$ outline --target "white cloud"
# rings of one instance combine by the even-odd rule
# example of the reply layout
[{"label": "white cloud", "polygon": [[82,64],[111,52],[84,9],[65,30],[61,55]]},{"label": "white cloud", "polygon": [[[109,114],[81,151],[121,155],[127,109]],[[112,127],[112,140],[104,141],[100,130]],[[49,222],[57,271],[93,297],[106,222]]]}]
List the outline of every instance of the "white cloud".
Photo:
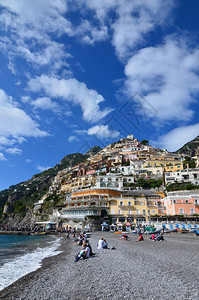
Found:
[{"label": "white cloud", "polygon": [[35,100],[31,100],[30,104],[36,109],[49,110],[50,110],[56,113],[60,113],[61,112],[61,108],[60,105],[55,102],[53,102],[50,98],[46,97],[40,97],[42,98],[38,98]]},{"label": "white cloud", "polygon": [[172,130],[166,134],[160,137],[158,141],[154,142],[153,140],[152,143],[156,146],[158,146],[162,148],[167,149],[170,151],[175,151],[182,147],[183,145],[197,137],[199,133],[199,123],[197,123],[197,124],[179,127]]},{"label": "white cloud", "polygon": [[[199,50],[190,48],[186,44],[186,39],[177,40],[175,37],[168,37],[164,44],[156,47],[150,47],[142,49],[129,60],[125,68],[126,82],[126,86],[128,93],[134,101],[134,95],[138,92],[142,93],[144,96],[141,109],[148,110],[148,118],[149,117],[153,117],[154,110],[158,112],[156,116],[154,116],[160,120],[172,120],[176,121],[183,120],[190,120],[195,112],[190,109],[190,104],[194,102],[194,97],[199,91],[199,78],[198,74],[199,68]],[[149,111],[149,106],[154,109],[150,110]]]},{"label": "white cloud", "polygon": [[71,142],[75,141],[79,141],[79,140],[76,136],[72,135],[70,137],[69,135],[68,141]]},{"label": "white cloud", "polygon": [[49,169],[50,168],[52,168],[50,166],[46,166],[46,167],[38,165],[37,168],[40,172],[42,172]]},{"label": "white cloud", "polygon": [[7,160],[4,155],[4,154],[0,152],[0,161],[6,161]]},{"label": "white cloud", "polygon": [[92,24],[87,20],[84,20],[80,23],[82,24],[78,27],[73,29],[73,34],[78,36],[81,37],[81,42],[87,43],[89,44],[93,44],[107,39],[108,35],[108,30],[107,26],[100,24],[100,26],[95,26]]},{"label": "white cloud", "polygon": [[30,163],[32,162],[31,159],[25,159],[25,162],[29,164]]},{"label": "white cloud", "polygon": [[16,147],[12,148],[10,148],[6,149],[6,152],[13,155],[20,154],[22,153],[22,150]]},{"label": "white cloud", "polygon": [[110,138],[114,138],[118,137],[120,133],[118,131],[110,130],[108,127],[108,125],[103,125],[99,126],[95,126],[89,129],[88,131],[88,135],[96,135],[97,137],[101,139]]},{"label": "white cloud", "polygon": [[116,138],[118,137],[120,133],[119,132],[114,130],[110,130],[108,127],[108,125],[96,125],[98,126],[91,127],[91,128],[87,130],[87,134],[92,136],[93,135],[99,138],[99,139]]},{"label": "white cloud", "polygon": [[2,29],[4,29],[5,35],[1,38],[0,47],[9,58],[9,62],[10,70],[15,73],[13,61],[15,57],[20,56],[24,58],[27,62],[31,63],[36,67],[40,66],[51,65],[52,69],[56,70],[65,64],[64,59],[68,57],[69,54],[65,51],[63,44],[52,39],[54,38],[52,34],[56,34],[58,38],[62,34],[71,32],[71,24],[62,16],[67,10],[66,1],[62,0],[55,1],[51,0],[46,1],[44,0],[35,0],[34,2],[31,0],[18,0],[17,3],[13,0],[0,0],[0,5],[2,6],[0,24]]},{"label": "white cloud", "polygon": [[21,143],[25,141],[24,137],[44,137],[49,135],[48,133],[39,129],[39,125],[34,121],[21,109],[16,106],[16,103],[13,102],[12,98],[7,95],[3,90],[0,90],[0,121],[1,119],[0,128],[0,143],[10,145],[12,145],[17,142]]},{"label": "white cloud", "polygon": [[[112,43],[116,50],[118,57],[122,59],[126,58],[139,45],[144,43],[145,41],[146,34],[154,30],[157,26],[161,26],[169,23],[168,18],[171,14],[173,8],[175,4],[173,0],[166,0],[162,1],[156,0],[146,0],[142,1],[138,0],[131,1],[125,0],[108,0],[110,1],[102,0],[101,1],[95,0],[81,0],[80,3],[84,5],[83,7],[89,8],[95,13],[91,15],[95,20],[97,19],[100,27],[96,31],[96,26],[93,26],[93,20],[88,24],[88,20],[85,27],[85,22],[81,24],[82,28],[81,29],[86,38],[82,40],[89,43],[97,42],[101,37],[105,38],[108,37],[108,32],[112,32]],[[112,16],[109,14],[112,13]]]},{"label": "white cloud", "polygon": [[80,105],[83,112],[83,119],[89,122],[96,122],[102,119],[110,113],[113,109],[105,108],[102,112],[100,109],[99,104],[104,101],[104,98],[94,90],[88,88],[84,83],[80,82],[73,78],[68,80],[64,79],[60,80],[54,77],[50,77],[43,75],[41,77],[37,77],[32,79],[28,82],[29,89],[34,92],[39,92],[43,90],[47,96],[54,98],[60,98],[67,101],[71,102],[75,105]]}]

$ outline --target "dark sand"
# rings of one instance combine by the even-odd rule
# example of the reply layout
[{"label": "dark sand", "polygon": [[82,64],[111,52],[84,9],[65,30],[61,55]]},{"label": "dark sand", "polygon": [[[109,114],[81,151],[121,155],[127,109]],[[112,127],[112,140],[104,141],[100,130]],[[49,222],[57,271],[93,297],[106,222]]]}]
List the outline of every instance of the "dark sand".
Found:
[{"label": "dark sand", "polygon": [[[97,232],[92,234],[90,242],[96,255],[86,260],[81,260],[75,263],[74,258],[81,247],[73,245],[72,240],[64,237],[62,245],[63,253],[58,255],[44,260],[41,268],[36,271],[25,276],[0,292],[0,299],[56,299],[60,300],[67,299],[131,299],[177,299],[181,300],[186,299],[199,299],[199,238],[193,234],[183,234],[177,233],[169,234],[165,234],[165,241],[161,242],[154,242],[148,239],[138,243],[135,242],[138,236],[132,234],[129,241],[119,240],[119,235],[108,232],[102,233]],[[115,246],[117,250],[97,250],[97,242],[101,236],[107,239],[110,247]]]}]

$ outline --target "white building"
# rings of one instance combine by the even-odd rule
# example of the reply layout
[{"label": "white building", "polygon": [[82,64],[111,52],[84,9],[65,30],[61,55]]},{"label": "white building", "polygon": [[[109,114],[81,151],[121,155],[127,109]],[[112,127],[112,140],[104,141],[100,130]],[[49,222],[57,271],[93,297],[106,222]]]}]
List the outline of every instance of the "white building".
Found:
[{"label": "white building", "polygon": [[134,183],[134,177],[132,176],[123,176],[109,173],[105,176],[97,176],[96,181],[96,188],[103,188],[101,187],[111,188],[120,189],[129,183]]},{"label": "white building", "polygon": [[195,185],[198,185],[199,183],[199,168],[195,168],[191,169],[190,168],[188,169],[180,170],[176,172],[166,172],[165,175],[165,182],[166,184],[178,182],[179,183],[183,183],[183,182],[187,183],[189,182]]}]

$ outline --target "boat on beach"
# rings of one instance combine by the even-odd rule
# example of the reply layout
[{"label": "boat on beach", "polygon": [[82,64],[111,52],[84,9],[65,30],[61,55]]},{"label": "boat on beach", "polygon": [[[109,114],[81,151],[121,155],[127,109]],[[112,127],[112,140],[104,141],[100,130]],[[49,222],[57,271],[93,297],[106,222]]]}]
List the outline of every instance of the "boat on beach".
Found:
[{"label": "boat on beach", "polygon": [[46,235],[48,233],[46,232],[33,232],[29,235]]}]

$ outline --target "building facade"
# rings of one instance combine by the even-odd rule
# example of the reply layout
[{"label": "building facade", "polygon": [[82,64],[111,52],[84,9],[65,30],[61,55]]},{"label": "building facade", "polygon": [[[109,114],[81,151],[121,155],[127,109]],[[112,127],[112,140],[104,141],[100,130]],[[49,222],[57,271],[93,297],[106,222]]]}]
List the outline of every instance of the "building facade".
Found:
[{"label": "building facade", "polygon": [[163,198],[162,201],[164,203],[166,210],[166,215],[179,215],[190,216],[195,214],[199,214],[199,192],[197,191],[177,191],[175,192],[169,192],[167,196],[168,197]]}]

